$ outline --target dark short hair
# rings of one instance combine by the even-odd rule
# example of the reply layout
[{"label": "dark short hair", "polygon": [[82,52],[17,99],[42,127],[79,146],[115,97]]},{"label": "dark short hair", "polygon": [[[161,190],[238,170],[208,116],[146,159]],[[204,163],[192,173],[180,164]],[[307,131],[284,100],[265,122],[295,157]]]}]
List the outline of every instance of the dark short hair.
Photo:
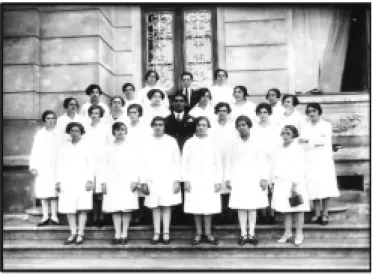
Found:
[{"label": "dark short hair", "polygon": [[237,88],[241,90],[243,93],[244,98],[247,98],[249,95],[246,87],[242,85],[237,85],[239,86],[235,86],[233,92],[233,96],[235,93],[235,89],[237,89]]},{"label": "dark short hair", "polygon": [[290,129],[291,130],[293,135],[292,138],[296,138],[299,137],[299,132],[297,128],[293,125],[285,125],[282,129],[282,130],[286,129]]},{"label": "dark short hair", "polygon": [[293,106],[296,107],[299,103],[298,97],[295,95],[294,95],[287,94],[283,95],[282,101],[281,99],[282,104],[284,103],[285,99],[290,98],[292,98]]},{"label": "dark short hair", "polygon": [[79,128],[82,135],[85,134],[85,129],[84,127],[81,123],[77,122],[71,122],[67,124],[66,128],[66,132],[68,135],[73,127],[77,127]]},{"label": "dark short hair", "polygon": [[144,77],[145,81],[147,81],[148,76],[152,73],[154,73],[156,76],[156,80],[157,82],[160,78],[159,74],[158,74],[155,70],[151,69],[147,71]]},{"label": "dark short hair", "polygon": [[67,109],[70,102],[72,101],[76,101],[78,109],[79,107],[79,103],[77,99],[73,97],[68,97],[64,99],[63,104],[63,108]]},{"label": "dark short hair", "polygon": [[156,121],[162,121],[165,127],[165,118],[160,116],[155,116],[151,121],[151,122],[150,126],[153,127]]},{"label": "dark short hair", "polygon": [[188,101],[187,96],[181,93],[176,93],[176,94],[172,96],[172,100],[174,101],[176,97],[182,97],[186,103]]},{"label": "dark short hair", "polygon": [[232,113],[231,112],[231,108],[230,105],[226,102],[220,102],[216,104],[214,108],[214,113],[217,114],[219,109],[222,107],[226,107],[227,109],[228,114]]},{"label": "dark short hair", "polygon": [[114,136],[114,131],[118,130],[121,126],[124,126],[126,130],[126,134],[127,132],[127,126],[125,125],[126,124],[120,121],[117,122],[113,123],[112,128],[112,133]]},{"label": "dark short hair", "polygon": [[270,91],[276,92],[275,93],[277,98],[280,98],[281,97],[281,93],[279,89],[275,88],[272,88],[268,90],[266,94],[265,98],[268,99],[268,95]]},{"label": "dark short hair", "polygon": [[49,114],[53,114],[56,120],[56,115],[54,111],[50,110],[45,110],[42,114],[42,115],[41,117],[43,122],[46,122],[46,118]]},{"label": "dark short hair", "polygon": [[212,99],[212,95],[209,89],[207,88],[201,88],[198,90],[197,97],[198,95],[197,99],[197,103],[199,103],[200,99],[208,92],[210,97],[210,99]]},{"label": "dark short hair", "polygon": [[105,112],[105,110],[99,105],[93,104],[95,105],[91,105],[88,110],[88,114],[89,116],[91,115],[93,110],[98,109],[100,114],[101,119],[102,118]]},{"label": "dark short hair", "polygon": [[125,104],[125,100],[121,97],[122,96],[116,95],[112,97],[110,101],[111,107],[115,98],[116,99],[119,98],[121,102],[121,104],[122,108]]},{"label": "dark short hair", "polygon": [[130,104],[127,109],[127,115],[128,115],[130,110],[134,108],[135,110],[136,108],[139,114],[139,116],[142,116],[143,114],[143,109],[141,105],[134,103],[135,104]]},{"label": "dark short hair", "polygon": [[226,70],[219,68],[215,70],[214,74],[214,78],[216,81],[217,77],[217,74],[221,71],[225,73],[226,77],[227,78],[228,78],[228,74]]},{"label": "dark short hair", "polygon": [[272,113],[272,108],[270,104],[268,103],[259,103],[256,108],[255,111],[256,115],[258,115],[260,110],[262,109],[266,109],[267,110],[269,115],[273,114]]},{"label": "dark short hair", "polygon": [[103,94],[102,90],[100,86],[96,84],[92,84],[88,86],[85,91],[86,94],[89,95],[93,92],[94,89],[98,89],[99,90],[99,94],[101,95]]},{"label": "dark short hair", "polygon": [[189,75],[192,81],[193,79],[193,74],[191,72],[185,71],[181,74],[181,81],[183,77],[184,76]]},{"label": "dark short hair", "polygon": [[237,117],[235,121],[235,126],[236,130],[238,127],[238,123],[243,121],[244,122],[246,123],[249,128],[252,128],[253,124],[251,120],[248,116],[242,115],[241,115]]},{"label": "dark short hair", "polygon": [[148,91],[147,95],[148,99],[151,99],[156,92],[159,92],[161,95],[162,99],[166,98],[165,97],[165,95],[163,91],[159,89],[152,89]]},{"label": "dark short hair", "polygon": [[195,121],[195,127],[200,121],[205,120],[207,123],[208,128],[211,128],[211,124],[209,119],[207,118],[209,117],[204,116],[200,116],[196,118]]},{"label": "dark short hair", "polygon": [[311,102],[313,103],[308,103],[306,107],[306,108],[305,112],[307,116],[308,114],[308,108],[311,108],[309,107],[316,109],[318,111],[319,115],[322,115],[322,108],[320,104],[319,103]]},{"label": "dark short hair", "polygon": [[134,90],[135,90],[135,86],[131,83],[125,83],[122,87],[122,91],[124,92],[127,87],[131,86],[133,89]]}]

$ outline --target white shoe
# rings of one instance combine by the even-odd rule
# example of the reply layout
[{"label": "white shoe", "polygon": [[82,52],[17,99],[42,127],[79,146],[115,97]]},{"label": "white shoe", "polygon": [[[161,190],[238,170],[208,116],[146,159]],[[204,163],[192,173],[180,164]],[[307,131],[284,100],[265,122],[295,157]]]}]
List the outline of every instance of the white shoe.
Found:
[{"label": "white shoe", "polygon": [[292,234],[285,234],[278,240],[276,241],[279,243],[283,243],[287,242],[292,238]]}]

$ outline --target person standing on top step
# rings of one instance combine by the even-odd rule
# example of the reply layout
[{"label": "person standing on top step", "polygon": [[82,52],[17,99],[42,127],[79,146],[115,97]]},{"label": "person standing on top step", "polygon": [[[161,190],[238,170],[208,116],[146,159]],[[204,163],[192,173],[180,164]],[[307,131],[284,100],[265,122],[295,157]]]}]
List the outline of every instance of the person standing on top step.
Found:
[{"label": "person standing on top step", "polygon": [[181,93],[186,96],[186,110],[189,111],[198,103],[198,91],[196,88],[192,88],[193,76],[194,75],[190,72],[185,71],[181,74],[181,78],[182,84]]},{"label": "person standing on top step", "polygon": [[[277,211],[283,213],[284,217],[284,235],[276,242],[280,243],[284,243],[288,241],[292,238],[292,214],[295,214],[296,228],[296,233],[294,242],[297,247],[304,241],[303,229],[304,219],[304,213],[310,210],[309,202],[305,182],[305,168],[304,151],[296,139],[299,135],[297,128],[292,125],[285,125],[280,133],[283,140],[283,145],[278,149],[274,155],[274,160],[270,179],[274,187],[273,191],[272,208]],[[297,201],[290,202],[290,198],[292,199]]]},{"label": "person standing on top step", "polygon": [[91,105],[98,105],[102,107],[104,109],[105,113],[105,118],[109,117],[110,111],[109,107],[104,103],[105,102],[100,101],[100,97],[103,93],[103,92],[100,86],[95,84],[91,84],[86,88],[85,93],[90,97],[90,101],[83,104],[81,108],[80,113],[82,116],[89,117],[89,115],[88,111]]},{"label": "person standing on top step", "polygon": [[[238,116],[235,122],[235,126],[239,134],[232,143],[232,150],[228,155],[226,165],[227,169],[226,178],[227,187],[231,190],[229,202],[229,208],[238,210],[238,217],[241,230],[241,235],[238,241],[239,245],[243,245],[246,243],[250,243],[254,245],[258,245],[258,240],[255,235],[255,230],[257,210],[268,206],[268,200],[267,195],[269,166],[264,155],[266,154],[261,151],[257,144],[251,137],[250,130],[252,127],[252,122],[248,116]],[[249,223],[249,236],[247,236],[247,218]]]},{"label": "person standing on top step", "polygon": [[[35,183],[35,190],[36,198],[41,199],[42,211],[43,216],[38,226],[42,226],[50,223],[58,226],[59,222],[57,215],[57,194],[55,190],[58,151],[63,140],[56,130],[56,114],[50,110],[45,110],[42,115],[42,120],[44,123],[44,127],[36,132],[30,156],[30,162],[29,167],[32,174],[36,176]],[[49,219],[49,202],[51,207],[51,219]]]},{"label": "person standing on top step", "polygon": [[71,234],[64,243],[68,244],[75,243],[79,245],[83,243],[84,233],[87,217],[87,212],[92,209],[92,195],[94,175],[91,163],[90,151],[95,151],[88,148],[86,143],[81,139],[85,132],[83,125],[76,122],[70,122],[66,128],[66,133],[70,134],[71,140],[62,145],[59,152],[57,165],[56,190],[59,194],[59,198],[58,209],[60,213],[67,214],[68,221]]},{"label": "person standing on top step", "polygon": [[220,102],[232,103],[233,99],[233,88],[231,87],[227,84],[228,74],[226,70],[222,69],[216,69],[214,73],[214,77],[215,83],[210,89],[210,90],[212,97],[212,102],[213,106]]},{"label": "person standing on top step", "polygon": [[268,90],[265,97],[268,101],[271,106],[272,112],[271,116],[271,120],[274,124],[277,123],[281,116],[284,114],[285,110],[281,102],[281,93],[279,89],[275,88],[272,88]]},{"label": "person standing on top step", "polygon": [[218,240],[211,233],[212,215],[217,214],[221,212],[221,199],[220,195],[222,175],[222,167],[220,151],[218,146],[213,137],[209,136],[208,131],[210,127],[210,123],[208,118],[202,116],[196,119],[196,135],[186,141],[183,151],[182,160],[182,177],[185,184],[185,193],[184,212],[193,214],[196,227],[196,235],[192,243],[195,245],[201,243],[202,239],[202,219],[204,219],[205,241],[212,244],[218,244]]},{"label": "person standing on top step", "polygon": [[[141,176],[141,181],[144,187],[143,192],[148,195],[145,198],[145,205],[152,210],[154,230],[154,235],[152,239],[152,244],[157,244],[161,240],[166,244],[170,244],[170,233],[169,229],[171,220],[171,207],[181,203],[181,189],[180,185],[181,173],[181,164],[180,151],[176,141],[174,138],[164,133],[165,125],[165,121],[163,117],[155,116],[150,124],[153,129],[153,135],[146,141],[145,148],[146,155],[143,160],[143,164]],[[160,232],[161,222],[163,223],[163,234],[160,238],[161,230]]]},{"label": "person standing on top step", "polygon": [[331,123],[321,118],[322,112],[322,107],[317,103],[309,103],[306,108],[306,112],[308,119],[304,124],[302,132],[300,136],[299,141],[303,146],[305,150],[305,163],[306,167],[305,178],[310,201],[313,200],[315,211],[314,215],[311,220],[311,223],[316,223],[325,225],[328,224],[328,210],[330,197],[338,197],[340,194],[338,189],[334,163],[332,155],[332,127]]},{"label": "person standing on top step", "polygon": [[127,131],[126,125],[122,122],[115,122],[112,126],[112,134],[116,139],[106,147],[104,156],[99,171],[101,184],[102,188],[103,198],[102,208],[105,213],[112,213],[115,233],[113,241],[113,245],[122,244],[127,244],[128,240],[128,230],[132,211],[138,210],[138,198],[137,191],[139,187],[139,163],[133,149],[126,139]]}]

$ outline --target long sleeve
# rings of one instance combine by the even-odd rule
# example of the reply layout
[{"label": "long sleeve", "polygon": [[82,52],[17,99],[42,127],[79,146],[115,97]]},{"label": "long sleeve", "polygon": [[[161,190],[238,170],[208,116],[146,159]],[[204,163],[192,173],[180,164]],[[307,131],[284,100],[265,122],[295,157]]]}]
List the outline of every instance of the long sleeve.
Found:
[{"label": "long sleeve", "polygon": [[175,139],[172,139],[172,145],[171,143],[172,151],[172,159],[173,169],[174,181],[177,181],[182,180],[181,167],[181,160],[180,151],[177,143]]},{"label": "long sleeve", "polygon": [[30,155],[29,166],[30,169],[38,169],[40,164],[40,151],[42,147],[42,144],[40,132],[39,130],[35,135],[33,144]]},{"label": "long sleeve", "polygon": [[214,159],[213,157],[214,162],[213,167],[214,165],[214,173],[215,171],[214,178],[214,182],[217,183],[221,183],[223,179],[223,169],[221,155],[220,151],[218,147],[215,147],[215,151],[213,151]]},{"label": "long sleeve", "polygon": [[192,150],[192,142],[193,141],[189,140],[185,143],[184,147],[181,160],[181,171],[182,181],[190,181],[189,168],[190,157],[190,153]]},{"label": "long sleeve", "polygon": [[235,152],[236,144],[234,143],[232,143],[229,147],[227,152],[226,159],[225,169],[224,176],[225,181],[231,180],[233,167],[234,167],[234,161],[236,160],[235,156]]}]

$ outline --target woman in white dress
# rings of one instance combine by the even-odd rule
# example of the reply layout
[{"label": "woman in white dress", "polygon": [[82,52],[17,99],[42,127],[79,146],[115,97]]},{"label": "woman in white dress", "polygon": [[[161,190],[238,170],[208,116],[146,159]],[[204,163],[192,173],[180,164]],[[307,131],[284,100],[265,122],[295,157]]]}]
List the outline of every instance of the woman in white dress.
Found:
[{"label": "woman in white dress", "polygon": [[[236,118],[235,125],[239,134],[233,142],[232,146],[232,150],[229,156],[227,164],[227,187],[231,190],[230,195],[229,208],[238,210],[238,217],[241,230],[241,236],[239,237],[238,244],[243,246],[246,242],[254,245],[258,245],[258,240],[255,235],[256,217],[257,209],[268,207],[268,201],[266,193],[268,185],[268,177],[269,167],[266,161],[263,157],[264,153],[260,151],[255,142],[250,136],[250,130],[252,127],[252,122],[247,116],[243,115]],[[249,236],[247,236],[247,218],[249,222]]]},{"label": "woman in white dress", "polygon": [[[45,110],[42,115],[42,121],[45,123],[43,128],[37,131],[34,140],[30,156],[30,162],[29,167],[31,172],[35,177],[35,192],[36,198],[41,199],[42,211],[43,216],[41,220],[37,225],[42,226],[50,223],[57,226],[59,222],[57,215],[57,195],[55,190],[57,157],[61,142],[61,138],[56,129],[56,116],[54,112],[50,110]],[[49,221],[49,202],[51,207],[51,218]]]},{"label": "woman in white dress", "polygon": [[[136,153],[137,153],[136,158],[140,163],[142,160],[146,155],[143,145],[145,145],[147,139],[151,136],[152,132],[150,125],[144,124],[142,119],[143,111],[142,106],[138,104],[132,104],[128,106],[127,111],[128,117],[130,121],[127,126],[128,130],[127,140],[132,146]],[[143,220],[145,212],[144,207],[145,193],[144,195],[141,190],[138,190],[139,204],[139,209],[133,212],[133,224],[139,224]]]},{"label": "woman in white dress", "polygon": [[126,103],[126,107],[129,107],[129,105],[134,104],[143,104],[138,94],[135,90],[135,86],[131,83],[125,83],[122,88],[122,89],[124,95],[124,99]]},{"label": "woman in white dress", "polygon": [[149,193],[145,198],[145,205],[152,210],[154,230],[154,235],[152,239],[152,244],[157,244],[160,240],[160,226],[162,220],[163,228],[162,240],[164,244],[170,244],[170,238],[169,229],[171,218],[171,207],[181,203],[180,183],[181,177],[181,164],[180,151],[176,140],[172,137],[164,133],[165,125],[165,119],[157,116],[152,120],[151,125],[153,129],[153,134],[146,142],[146,155],[143,160],[143,170],[141,176],[141,182],[146,186],[145,190]]},{"label": "woman in white dress", "polygon": [[[251,130],[252,138],[256,142],[262,153],[265,153],[264,157],[266,160],[266,162],[272,166],[273,156],[277,148],[279,148],[282,144],[282,140],[280,136],[280,128],[276,123],[272,121],[272,108],[270,104],[266,103],[260,103],[256,108],[256,114],[259,119],[258,123],[254,124]],[[268,224],[274,224],[275,222],[274,211],[270,208],[272,195],[271,191],[271,187],[269,187],[268,194],[269,200],[269,204],[268,208],[261,210],[264,217],[264,222]]]},{"label": "woman in white dress", "polygon": [[282,104],[285,110],[281,117],[279,118],[278,125],[282,128],[287,125],[292,125],[296,127],[299,132],[300,133],[301,133],[301,129],[303,124],[304,124],[305,118],[296,108],[298,106],[299,102],[297,96],[293,95],[287,95],[289,94],[282,96]]},{"label": "woman in white dress", "polygon": [[[109,127],[103,119],[104,113],[104,109],[98,105],[92,105],[88,110],[89,117],[91,118],[91,122],[88,126],[84,139],[89,149],[91,149],[91,155],[93,171],[94,177],[96,177],[99,171],[100,161],[104,155],[104,151],[107,144],[113,140]],[[94,178],[93,204],[93,225],[100,227],[104,226],[104,214],[102,211],[102,192],[100,183],[96,182],[98,181]]]},{"label": "woman in white dress", "polygon": [[[270,180],[274,185],[272,208],[277,211],[283,213],[284,217],[284,235],[276,242],[280,243],[284,243],[288,241],[292,238],[292,214],[295,214],[296,227],[296,231],[294,243],[298,246],[303,243],[304,238],[303,231],[304,217],[304,213],[310,210],[309,202],[305,182],[305,169],[304,152],[298,141],[294,139],[299,136],[297,128],[292,125],[287,125],[282,129],[281,134],[284,144],[276,151],[274,158],[274,165],[272,171]],[[301,195],[303,203],[293,207],[290,205],[289,198],[297,194]]]},{"label": "woman in white dress", "polygon": [[[163,93],[165,92],[165,88],[161,85],[159,83],[160,76],[159,75],[155,70],[148,70],[145,75],[144,79],[145,79],[146,86],[142,88],[138,91],[138,96],[141,101],[142,106],[145,107],[149,105],[150,103],[149,104],[148,92],[153,89],[157,89],[162,91]],[[169,104],[168,95],[166,95],[163,99],[162,105],[166,107],[167,108],[169,108]]]},{"label": "woman in white dress", "polygon": [[165,101],[165,95],[163,91],[158,89],[152,89],[148,92],[147,96],[150,103],[149,105],[145,105],[143,109],[144,114],[143,119],[144,123],[150,126],[153,118],[156,116],[166,117],[170,114],[170,110],[163,104],[163,101]]},{"label": "woman in white dress", "polygon": [[189,113],[189,115],[190,115],[196,118],[196,117],[203,116],[207,117],[211,122],[215,121],[214,109],[212,105],[211,104],[211,93],[209,89],[207,88],[200,88],[198,92],[198,99],[197,104],[193,107]]},{"label": "woman in white dress", "polygon": [[210,123],[207,117],[198,117],[196,120],[196,135],[186,141],[183,151],[182,162],[182,177],[185,184],[185,189],[184,212],[193,214],[196,227],[196,235],[193,241],[194,246],[202,241],[202,220],[204,217],[205,241],[217,245],[218,241],[211,233],[211,222],[213,214],[217,214],[221,212],[221,199],[220,195],[222,174],[222,168],[220,151],[218,146],[213,137],[208,135],[208,130],[210,127]]},{"label": "woman in white dress", "polygon": [[85,142],[81,139],[85,132],[83,125],[76,122],[70,122],[66,128],[66,133],[70,134],[72,140],[67,142],[60,148],[57,166],[56,190],[59,194],[59,201],[58,208],[60,213],[67,214],[68,221],[71,234],[64,243],[68,244],[75,243],[79,245],[83,243],[84,231],[87,218],[87,211],[92,209],[93,172],[91,167],[89,151],[95,150],[89,150]]},{"label": "woman in white dress", "polygon": [[104,115],[107,119],[110,113],[110,109],[109,108],[104,102],[100,101],[100,97],[103,93],[103,92],[100,86],[95,84],[91,84],[86,88],[85,93],[89,96],[90,100],[82,105],[80,112],[82,116],[89,117],[89,111],[88,113],[89,108],[93,105],[97,105],[101,106],[104,110],[105,111]]},{"label": "woman in white dress", "polygon": [[86,117],[79,114],[78,113],[79,107],[79,103],[77,99],[73,97],[67,97],[63,102],[63,106],[66,111],[63,115],[59,116],[57,119],[56,129],[62,138],[64,142],[72,139],[71,138],[66,132],[65,132],[67,124],[71,122],[77,122],[81,123],[85,129],[89,123],[89,121]]},{"label": "woman in white dress", "polygon": [[106,121],[108,126],[111,127],[116,122],[122,122],[126,124],[128,124],[129,120],[125,111],[125,107],[126,103],[124,99],[121,96],[117,95],[111,98],[111,112],[109,116]]},{"label": "woman in white dress", "polygon": [[257,121],[256,115],[255,112],[256,105],[247,99],[249,95],[247,89],[245,86],[235,86],[233,94],[234,100],[231,106],[232,111],[230,115],[231,119],[234,123],[238,116],[243,115],[248,116],[254,125]]},{"label": "woman in white dress", "polygon": [[231,151],[231,146],[237,135],[237,132],[234,126],[234,122],[230,118],[231,108],[229,104],[225,102],[221,102],[216,105],[214,109],[217,116],[217,122],[212,124],[210,134],[215,140],[220,150],[222,165],[222,183],[221,194],[222,212],[217,217],[217,223],[227,223],[232,224],[234,223],[233,214],[231,210],[228,207],[230,192],[226,187],[226,178],[225,174],[226,170],[228,153]]},{"label": "woman in white dress", "polygon": [[216,69],[214,73],[214,77],[215,83],[210,89],[212,97],[212,104],[214,107],[217,103],[222,102],[232,103],[233,99],[233,88],[228,85],[227,84],[228,74],[226,70],[222,69]]},{"label": "woman in white dress", "polygon": [[280,101],[281,95],[281,93],[279,89],[275,88],[272,88],[268,90],[265,97],[268,101],[271,106],[272,110],[271,119],[273,122],[278,122],[278,121],[285,111],[285,110],[281,104],[281,99]]},{"label": "woman in white dress", "polygon": [[338,189],[334,163],[332,155],[332,127],[331,123],[321,118],[322,112],[321,106],[317,103],[309,103],[306,108],[306,112],[308,119],[304,125],[299,141],[304,147],[305,151],[305,157],[306,171],[305,178],[310,201],[313,200],[315,211],[315,213],[311,220],[312,223],[328,224],[328,209],[330,197],[338,197],[340,194]]},{"label": "woman in white dress", "polygon": [[136,192],[139,184],[139,172],[138,168],[139,164],[134,154],[134,151],[131,146],[126,140],[127,128],[123,122],[115,122],[112,126],[112,133],[115,138],[114,142],[109,144],[106,148],[102,166],[100,167],[102,174],[99,178],[102,186],[103,198],[102,208],[105,213],[112,213],[112,217],[114,225],[115,233],[113,241],[113,245],[122,244],[127,244],[128,229],[130,224],[131,212],[138,209],[138,196]]}]

